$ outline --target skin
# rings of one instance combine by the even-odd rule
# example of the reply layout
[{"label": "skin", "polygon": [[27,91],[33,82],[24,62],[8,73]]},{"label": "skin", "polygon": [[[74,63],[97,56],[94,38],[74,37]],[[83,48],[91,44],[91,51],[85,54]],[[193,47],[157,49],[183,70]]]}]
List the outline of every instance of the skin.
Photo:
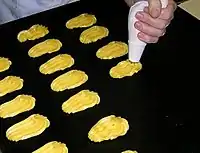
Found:
[{"label": "skin", "polygon": [[134,24],[135,28],[139,30],[138,37],[141,41],[143,41],[147,43],[156,43],[159,39],[159,38],[165,34],[167,26],[170,24],[174,16],[174,11],[175,11],[177,7],[175,2],[172,0],[168,0],[168,5],[166,8],[162,9],[161,3],[160,0],[148,0],[149,4],[149,7],[144,8],[144,10],[136,14],[136,18],[139,20]]}]

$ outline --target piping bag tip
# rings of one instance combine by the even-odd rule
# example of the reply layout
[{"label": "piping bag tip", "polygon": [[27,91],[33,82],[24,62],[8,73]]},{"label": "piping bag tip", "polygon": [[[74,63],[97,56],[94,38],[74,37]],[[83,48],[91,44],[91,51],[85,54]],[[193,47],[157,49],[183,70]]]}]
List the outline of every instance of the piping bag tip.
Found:
[{"label": "piping bag tip", "polygon": [[[134,26],[134,25],[137,20],[135,16],[138,11],[143,11],[145,7],[149,6],[148,1],[142,0],[137,2],[130,8],[129,12],[128,21],[128,35],[129,39],[128,44],[128,57],[129,61],[134,62],[139,62],[141,58],[145,48],[147,44],[144,42],[140,40],[139,40],[137,36],[139,32]],[[161,0],[162,6],[162,8],[166,8],[168,4],[168,0]]]}]

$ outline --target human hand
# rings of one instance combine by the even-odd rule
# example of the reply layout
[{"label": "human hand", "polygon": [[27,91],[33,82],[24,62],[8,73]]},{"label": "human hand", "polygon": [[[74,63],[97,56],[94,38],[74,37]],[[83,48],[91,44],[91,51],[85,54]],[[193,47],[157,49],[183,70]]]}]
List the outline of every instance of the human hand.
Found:
[{"label": "human hand", "polygon": [[172,0],[168,0],[168,5],[166,8],[162,8],[160,0],[148,0],[149,4],[149,7],[144,8],[144,11],[137,12],[136,17],[138,20],[135,24],[135,28],[139,30],[138,37],[141,41],[143,41],[147,43],[156,43],[159,39],[159,38],[165,34],[166,28],[170,23],[174,16],[174,11],[175,11],[177,7],[175,2]]}]

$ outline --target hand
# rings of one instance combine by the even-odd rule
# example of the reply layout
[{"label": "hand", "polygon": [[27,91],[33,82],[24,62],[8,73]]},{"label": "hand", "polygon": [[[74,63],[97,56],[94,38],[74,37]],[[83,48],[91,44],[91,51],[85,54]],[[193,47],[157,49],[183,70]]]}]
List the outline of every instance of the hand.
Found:
[{"label": "hand", "polygon": [[149,4],[149,7],[144,8],[144,11],[138,12],[137,11],[136,17],[138,20],[135,24],[135,28],[139,30],[138,37],[141,41],[143,41],[147,43],[156,43],[159,39],[159,38],[165,34],[166,28],[170,23],[173,18],[174,14],[174,12],[176,9],[176,4],[173,0],[169,0],[168,5],[167,7],[162,9],[160,0],[148,0]]}]

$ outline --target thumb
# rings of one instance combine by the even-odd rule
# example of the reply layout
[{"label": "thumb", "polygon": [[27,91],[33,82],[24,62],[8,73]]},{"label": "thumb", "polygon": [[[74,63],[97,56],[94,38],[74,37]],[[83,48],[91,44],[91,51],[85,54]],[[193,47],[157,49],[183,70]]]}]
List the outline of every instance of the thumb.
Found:
[{"label": "thumb", "polygon": [[160,0],[148,0],[149,6],[149,14],[154,18],[155,18],[159,17],[161,12],[162,6]]}]

